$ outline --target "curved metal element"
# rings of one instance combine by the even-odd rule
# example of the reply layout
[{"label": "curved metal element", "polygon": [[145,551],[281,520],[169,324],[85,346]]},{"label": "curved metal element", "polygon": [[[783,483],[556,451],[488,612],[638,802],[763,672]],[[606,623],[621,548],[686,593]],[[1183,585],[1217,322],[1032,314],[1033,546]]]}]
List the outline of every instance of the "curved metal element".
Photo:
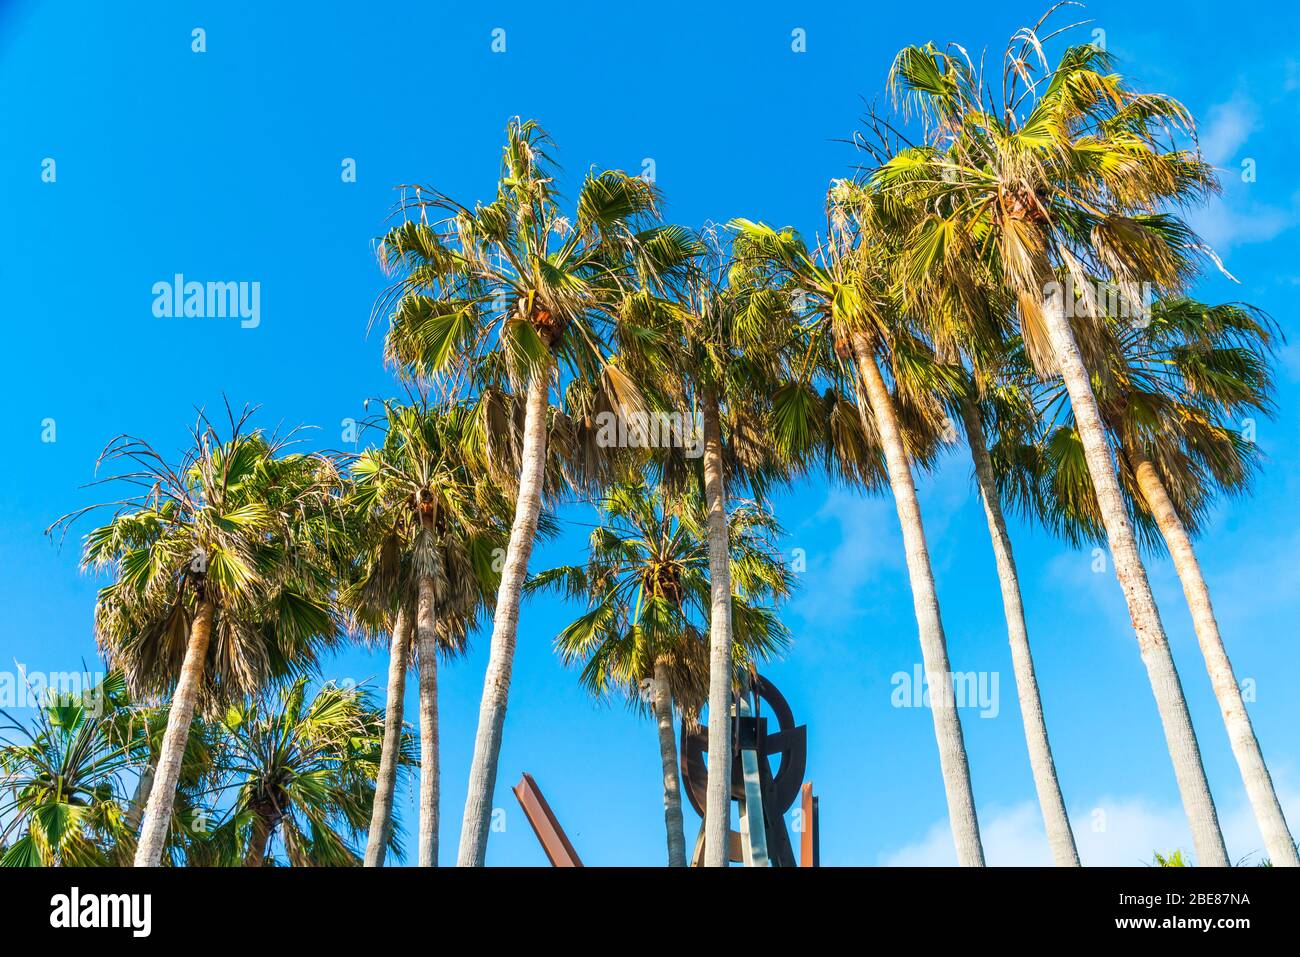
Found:
[{"label": "curved metal element", "polygon": [[[770,781],[771,801],[764,811],[770,820],[779,821],[798,798],[806,769],[807,753],[806,726],[795,725],[792,709],[774,685],[762,676],[754,674],[751,685],[756,709],[752,717],[731,716],[733,755],[738,752],[742,742],[755,750],[766,767],[764,777]],[[708,738],[708,725],[701,724],[691,733],[683,724],[680,751],[681,777],[688,800],[697,814],[703,818],[708,772],[706,761]],[[740,802],[745,796],[743,774],[740,761],[732,761],[731,797]],[[763,709],[765,703],[778,726],[769,734]],[[735,847],[741,836],[732,830],[731,842]],[[776,769],[772,771],[771,762],[774,757],[779,759]],[[733,697],[733,712],[740,711],[735,706]]]}]

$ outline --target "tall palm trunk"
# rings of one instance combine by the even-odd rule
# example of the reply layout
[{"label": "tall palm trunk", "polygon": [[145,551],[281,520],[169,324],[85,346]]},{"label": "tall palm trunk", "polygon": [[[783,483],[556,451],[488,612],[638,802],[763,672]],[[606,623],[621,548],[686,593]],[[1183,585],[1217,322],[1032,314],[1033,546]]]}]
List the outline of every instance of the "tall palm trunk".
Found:
[{"label": "tall palm trunk", "polygon": [[172,816],[183,756],[201,687],[215,611],[213,603],[205,599],[198,603],[179,677],[173,696],[154,780],[146,810],[134,861],[136,867],[155,867],[160,865]]},{"label": "tall palm trunk", "polygon": [[1189,536],[1154,465],[1136,443],[1126,453],[1135,473],[1139,487],[1169,549],[1190,609],[1196,634],[1236,760],[1271,862],[1277,866],[1300,866],[1300,860],[1242,697],[1239,686],[1221,638],[1207,586]]},{"label": "tall palm trunk", "polygon": [[421,761],[418,848],[418,861],[420,867],[437,867],[440,780],[437,687],[438,649],[436,631],[434,580],[429,574],[419,579],[418,595],[417,635],[416,639],[419,675],[419,698]]},{"label": "tall palm trunk", "polygon": [[1056,362],[1066,386],[1119,580],[1154,694],[1198,860],[1201,866],[1228,866],[1227,853],[1183,691],[1125,507],[1107,435],[1080,350],[1065,315],[1063,295],[1058,291],[1046,294],[1042,311]]},{"label": "tall palm trunk", "polygon": [[985,866],[960,718],[955,706],[952,678],[934,579],[915,486],[892,400],[877,364],[872,343],[866,335],[857,332],[853,339],[854,357],[884,454],[887,472],[900,522],[924,665],[949,815],[959,865],[964,866]]},{"label": "tall palm trunk", "polygon": [[704,865],[708,867],[727,867],[730,847],[732,664],[730,554],[723,471],[720,411],[717,393],[709,389],[704,395],[702,403],[703,435],[703,467],[707,513],[709,569],[711,582],[708,765],[704,834]]},{"label": "tall palm trunk", "polygon": [[668,866],[673,867],[686,867],[686,857],[677,750],[672,713],[672,698],[664,668],[656,662],[652,692],[652,702],[657,724],[663,778],[664,808],[668,855]]},{"label": "tall palm trunk", "polygon": [[458,866],[484,866],[487,840],[491,823],[492,805],[517,631],[520,602],[540,513],[546,451],[546,421],[550,368],[536,371],[529,383],[516,508],[498,594],[488,663],[471,767],[458,856]]},{"label": "tall palm trunk", "polygon": [[368,867],[380,867],[384,865],[392,823],[392,807],[401,747],[406,677],[409,666],[412,624],[404,605],[398,611],[390,639],[390,657],[386,697],[384,734],[364,863]]},{"label": "tall palm trunk", "polygon": [[1028,636],[1017,570],[979,411],[968,395],[961,403],[961,412],[983,502],[998,573],[1019,704],[1028,748],[1031,770],[1053,859],[1057,866],[1081,866],[1051,752]]}]

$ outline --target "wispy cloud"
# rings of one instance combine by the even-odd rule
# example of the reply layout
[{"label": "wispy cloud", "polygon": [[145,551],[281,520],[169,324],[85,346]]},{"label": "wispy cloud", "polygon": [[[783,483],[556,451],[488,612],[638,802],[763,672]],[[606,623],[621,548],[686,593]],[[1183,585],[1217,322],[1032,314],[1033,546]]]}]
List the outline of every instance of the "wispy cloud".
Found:
[{"label": "wispy cloud", "polygon": [[1236,165],[1241,148],[1258,125],[1258,111],[1253,101],[1240,92],[1231,99],[1210,108],[1207,114],[1208,120],[1201,126],[1200,143],[1202,151],[1207,160],[1217,166]]},{"label": "wispy cloud", "polygon": [[901,564],[901,548],[898,543],[897,521],[889,501],[881,496],[866,497],[859,493],[836,489],[829,492],[823,506],[791,537],[791,547],[804,549],[805,570],[799,574],[800,587],[791,605],[791,612],[808,627],[844,626],[867,612],[870,590],[865,587],[884,569],[897,569]]},{"label": "wispy cloud", "polygon": [[1286,207],[1261,201],[1255,189],[1256,183],[1243,181],[1243,163],[1258,159],[1251,155],[1250,138],[1261,129],[1261,110],[1253,99],[1243,92],[1238,92],[1228,100],[1210,107],[1201,126],[1199,140],[1202,153],[1209,162],[1222,171],[1224,194],[1212,198],[1206,206],[1191,213],[1188,218],[1191,226],[1221,255],[1239,246],[1270,241],[1300,221],[1300,215],[1295,198]]},{"label": "wispy cloud", "polygon": [[1298,215],[1294,208],[1283,208],[1245,199],[1240,190],[1229,188],[1224,197],[1215,197],[1203,208],[1194,211],[1187,217],[1193,229],[1221,255],[1239,246],[1270,241],[1296,224]]},{"label": "wispy cloud", "polygon": [[[1101,797],[1089,807],[1074,807],[1070,816],[1082,864],[1086,866],[1138,866],[1151,862],[1154,852],[1168,853],[1180,848],[1189,855],[1192,849],[1187,821],[1180,806],[1153,802],[1141,796]],[[1030,800],[1008,807],[994,807],[981,813],[981,831],[987,863],[992,866],[1048,866],[1052,864],[1038,805]],[[945,819],[933,824],[922,839],[881,856],[882,866],[951,866],[956,864],[951,832]],[[1242,800],[1219,817],[1231,860],[1254,863],[1262,856],[1262,841],[1249,806]],[[1300,820],[1300,791],[1290,790],[1278,795],[1293,829]]]}]

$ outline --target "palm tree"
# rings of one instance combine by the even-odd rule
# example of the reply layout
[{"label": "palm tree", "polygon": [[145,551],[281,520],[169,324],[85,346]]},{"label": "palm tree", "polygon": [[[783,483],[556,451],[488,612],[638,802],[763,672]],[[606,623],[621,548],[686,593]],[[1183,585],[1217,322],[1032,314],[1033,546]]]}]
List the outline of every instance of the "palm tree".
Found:
[{"label": "palm tree", "polygon": [[384,736],[381,746],[381,757],[376,779],[376,794],[373,804],[364,861],[366,867],[383,867],[393,824],[392,817],[393,799],[397,780],[399,745],[405,730],[404,711],[406,680],[410,664],[410,653],[413,622],[405,607],[401,607],[392,618],[389,633],[389,664],[386,687]]},{"label": "palm tree", "polygon": [[[1019,577],[1005,515],[1000,478],[1012,472],[1001,465],[999,453],[1035,429],[1032,401],[1014,379],[994,378],[981,384],[973,376],[959,400],[958,409],[974,464],[974,471],[992,542],[1006,622],[1018,698],[1034,782],[1051,854],[1057,866],[1081,866],[1053,758],[1029,640]],[[998,437],[991,450],[987,436],[992,434]]]},{"label": "palm tree", "polygon": [[123,818],[124,784],[132,763],[133,741],[120,739],[114,732],[116,712],[126,704],[126,683],[120,672],[113,672],[83,696],[60,697],[51,689],[30,727],[0,711],[8,723],[0,729],[9,733],[0,742],[0,783],[6,796],[0,804],[0,818],[6,818],[0,846],[5,848],[0,866],[90,866],[110,863],[114,846],[128,838]]},{"label": "palm tree", "polygon": [[[137,705],[125,698],[115,709],[110,733],[113,741],[129,745],[136,778],[123,818],[124,830],[113,847],[112,863],[116,866],[129,866],[135,856],[138,837],[154,781],[168,722],[168,708]],[[207,801],[214,767],[213,734],[209,724],[197,716],[192,722],[182,757],[174,805],[162,862],[177,865],[187,862],[208,831],[210,811]]]},{"label": "palm tree", "polygon": [[[201,702],[210,706],[258,688],[268,678],[310,666],[321,643],[332,639],[337,631],[321,568],[320,521],[330,511],[338,473],[325,457],[285,453],[285,441],[246,428],[252,409],[236,419],[231,412],[229,434],[224,440],[202,413],[191,434],[192,444],[174,467],[142,439],[123,435],[109,444],[99,461],[127,461],[137,469],[108,480],[141,489],[113,503],[114,519],[87,535],[83,562],[89,568],[111,568],[116,580],[100,591],[96,608],[96,636],[111,665],[122,670],[135,697],[172,693],[167,725],[135,855],[135,866],[158,866],[164,852],[191,721]],[[101,506],[92,506],[59,519],[60,527]]]},{"label": "palm tree", "polygon": [[[859,405],[862,435],[883,454],[885,471],[899,517],[927,681],[932,694],[932,712],[951,825],[960,865],[983,866],[984,861],[960,720],[953,701],[952,678],[935,585],[911,464],[925,464],[944,422],[943,406],[935,397],[956,395],[961,379],[952,367],[938,362],[907,322],[882,275],[886,266],[879,247],[859,241],[843,203],[843,187],[832,190],[827,243],[811,251],[796,232],[738,219],[735,249],[740,265],[758,280],[797,291],[805,306],[804,321],[820,365],[828,353],[848,368],[853,390],[865,398]],[[885,379],[881,367],[889,369],[893,392]],[[829,374],[844,379],[832,365]]]},{"label": "palm tree", "polygon": [[[586,612],[560,632],[555,644],[565,663],[582,662],[581,683],[598,699],[617,693],[642,712],[648,703],[656,721],[661,757],[669,867],[687,866],[673,713],[674,704],[685,721],[694,722],[707,698],[712,655],[704,634],[713,613],[708,511],[698,490],[677,495],[638,483],[613,486],[601,504],[602,522],[591,534],[587,564],[554,568],[533,576],[527,590],[549,588],[588,603]],[[729,558],[734,589],[729,601],[734,645],[729,657],[738,673],[786,646],[789,634],[768,603],[787,597],[792,580],[772,542],[780,530],[770,513],[749,505],[733,507],[728,519]],[[711,774],[717,770],[710,754]]]},{"label": "palm tree", "polygon": [[631,345],[629,352],[654,353],[654,332],[637,320],[645,316],[646,293],[693,255],[685,231],[656,224],[657,196],[653,185],[618,171],[592,172],[582,181],[573,218],[561,214],[547,136],[534,122],[510,122],[496,198],[470,209],[432,188],[418,187],[402,211],[419,215],[391,229],[378,247],[382,263],[403,275],[377,303],[376,313],[391,309],[386,348],[388,359],[410,374],[444,377],[449,395],[491,365],[526,395],[517,472],[509,478],[516,506],[499,589],[458,858],[462,867],[484,864],[522,591],[542,504],[549,388],[560,371],[601,392],[609,408],[637,409],[643,399],[633,378],[610,357],[616,347]]},{"label": "palm tree", "polygon": [[[306,675],[277,690],[228,707],[218,723],[217,761],[221,777],[217,792],[234,792],[234,799],[225,817],[207,840],[199,863],[266,866],[274,836],[279,835],[290,863],[296,866],[354,866],[362,861],[352,844],[369,823],[383,735],[383,719],[363,689],[325,684],[308,699]],[[402,735],[397,752],[399,765],[414,763],[414,742],[409,734]],[[397,834],[389,830],[389,849],[401,850]]]},{"label": "palm tree", "polygon": [[[118,866],[131,860],[167,717],[165,709],[136,706],[130,699],[122,672],[113,671],[81,695],[58,695],[52,690],[31,725],[24,725],[0,711],[10,722],[3,730],[16,733],[0,740],[0,785],[7,793],[7,800],[0,804],[0,815],[9,818],[0,837],[0,847],[7,847],[0,866]],[[187,745],[165,860],[170,864],[185,860],[200,831],[204,813],[200,803],[211,758],[203,730],[196,722]],[[17,832],[23,835],[10,844],[9,837]],[[136,780],[133,788],[127,786],[133,774]]]},{"label": "palm tree", "polygon": [[[474,408],[463,405],[432,407],[423,402],[403,406],[387,402],[384,445],[362,453],[352,467],[354,483],[349,499],[350,512],[360,517],[368,543],[359,580],[345,591],[345,600],[366,615],[394,621],[388,707],[389,738],[401,721],[402,693],[412,630],[419,670],[421,771],[418,858],[421,866],[436,866],[440,791],[437,688],[438,656],[462,653],[467,637],[500,581],[492,557],[505,547],[509,504],[495,485],[474,476],[473,463],[483,457],[475,448]],[[376,803],[366,863],[376,866],[383,862],[383,836],[390,824],[394,767],[386,754],[380,771],[383,789]]]},{"label": "palm tree", "polygon": [[1162,290],[1177,290],[1189,279],[1194,242],[1185,225],[1164,208],[1199,199],[1216,186],[1212,169],[1198,157],[1166,142],[1165,131],[1192,127],[1187,110],[1169,97],[1133,92],[1110,70],[1111,56],[1093,45],[1069,46],[1051,70],[1036,31],[1041,23],[1016,35],[1008,47],[1001,96],[998,100],[963,53],[940,51],[932,45],[904,48],[895,61],[889,84],[910,109],[916,107],[927,125],[924,144],[899,151],[875,172],[874,181],[891,197],[913,203],[918,190],[929,213],[906,238],[904,274],[941,273],[961,282],[965,264],[978,259],[1004,282],[1017,302],[1020,328],[1030,360],[1043,375],[1059,374],[1067,389],[1119,580],[1153,689],[1200,863],[1226,867],[1228,860],[1190,716],[1120,488],[1115,462],[1077,333],[1068,320],[1061,279],[1083,287],[1086,275],[1106,276],[1128,289],[1147,281]]},{"label": "palm tree", "polygon": [[[770,397],[780,389],[792,345],[789,302],[773,290],[754,284],[731,282],[731,264],[716,227],[705,227],[700,254],[676,308],[670,308],[677,367],[666,390],[677,407],[698,410],[700,423],[699,469],[687,468],[682,443],[661,450],[652,458],[669,488],[681,488],[690,480],[702,487],[709,528],[709,577],[712,589],[709,622],[709,707],[711,715],[728,716],[732,707],[734,678],[731,568],[728,538],[728,496],[739,494],[739,487],[747,483],[760,496],[771,481],[789,477],[798,464],[790,457],[783,458],[763,438],[769,431]],[[730,823],[732,748],[729,720],[712,720],[709,726],[710,773],[706,789],[704,864],[713,867],[727,867]]]},{"label": "palm tree", "polygon": [[[1300,866],[1295,847],[1219,631],[1208,588],[1192,543],[1219,491],[1237,495],[1247,489],[1258,462],[1258,448],[1238,432],[1240,419],[1256,414],[1271,414],[1273,385],[1269,362],[1275,332],[1268,318],[1251,307],[1232,303],[1210,306],[1185,297],[1158,300],[1138,323],[1123,323],[1112,318],[1100,339],[1103,351],[1094,361],[1099,406],[1119,456],[1120,480],[1140,535],[1168,549],[1183,587],[1201,650],[1249,799],[1272,861],[1282,866]],[[1069,462],[1078,447],[1077,432],[1067,419],[1052,432],[1044,448],[1056,524],[1076,539],[1098,539],[1105,535],[1095,497]],[[1045,407],[1063,411],[1065,398],[1058,389],[1045,392]]]},{"label": "palm tree", "polygon": [[1121,337],[1122,381],[1127,405],[1119,448],[1171,556],[1184,590],[1202,653],[1249,799],[1272,863],[1282,866],[1300,866],[1296,850],[1218,628],[1207,586],[1190,539],[1216,487],[1238,492],[1248,483],[1257,447],[1243,439],[1232,423],[1244,415],[1271,411],[1272,380],[1267,361],[1272,339],[1270,327],[1256,311],[1233,304],[1208,307],[1185,298],[1159,302],[1148,324],[1129,330]]},{"label": "palm tree", "polygon": [[[931,341],[934,352],[955,366],[966,366],[961,387],[955,390],[941,377],[935,398],[947,406],[965,434],[994,551],[1018,697],[1033,778],[1053,859],[1060,866],[1079,866],[1079,858],[1051,752],[1031,650],[1018,575],[987,435],[1022,434],[1034,427],[1032,401],[1017,380],[1002,374],[1007,362],[1008,320],[1014,305],[993,274],[977,259],[963,260],[960,276],[946,270],[908,271],[916,262],[903,256],[901,239],[922,223],[929,212],[921,202],[898,202],[898,193],[890,195],[870,181],[841,183],[836,191],[873,252],[882,257],[894,297],[908,315],[919,317],[920,333]],[[857,142],[880,162],[890,155],[887,139],[877,144],[864,137]]]}]

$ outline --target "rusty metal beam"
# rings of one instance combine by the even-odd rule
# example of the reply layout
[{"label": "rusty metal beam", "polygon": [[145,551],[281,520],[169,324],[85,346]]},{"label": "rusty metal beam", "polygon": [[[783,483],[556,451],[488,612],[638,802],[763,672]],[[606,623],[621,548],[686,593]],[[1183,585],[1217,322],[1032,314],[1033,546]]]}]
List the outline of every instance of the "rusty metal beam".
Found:
[{"label": "rusty metal beam", "polygon": [[819,800],[813,795],[812,782],[803,782],[801,800],[800,867],[820,867],[819,840]]},{"label": "rusty metal beam", "polygon": [[559,867],[583,867],[582,862],[531,775],[525,772],[513,791],[552,866]]}]

